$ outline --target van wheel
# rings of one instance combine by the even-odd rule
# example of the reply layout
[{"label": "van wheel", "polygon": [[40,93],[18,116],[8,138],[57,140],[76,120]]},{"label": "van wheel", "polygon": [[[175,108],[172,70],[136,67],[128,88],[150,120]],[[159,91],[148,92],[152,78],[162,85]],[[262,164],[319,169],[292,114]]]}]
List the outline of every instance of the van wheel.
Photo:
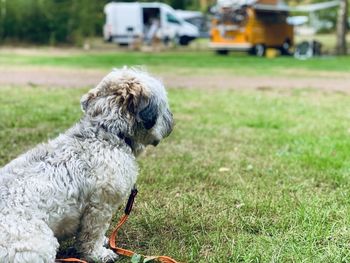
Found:
[{"label": "van wheel", "polygon": [[265,54],[266,49],[265,45],[261,44],[258,44],[254,46],[251,52],[254,56],[255,55],[259,57],[263,57]]},{"label": "van wheel", "polygon": [[190,40],[190,38],[186,36],[181,36],[179,39],[179,44],[183,46],[187,46],[189,44]]},{"label": "van wheel", "polygon": [[228,55],[229,51],[224,49],[220,50],[216,50],[216,54],[221,55]]}]

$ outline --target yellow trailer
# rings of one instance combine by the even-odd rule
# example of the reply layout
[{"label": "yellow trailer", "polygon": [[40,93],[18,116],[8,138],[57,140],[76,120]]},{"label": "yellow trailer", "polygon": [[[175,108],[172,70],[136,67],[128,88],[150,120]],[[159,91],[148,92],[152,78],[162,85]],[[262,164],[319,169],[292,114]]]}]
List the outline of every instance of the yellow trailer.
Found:
[{"label": "yellow trailer", "polygon": [[215,50],[220,54],[227,54],[230,50],[247,51],[258,56],[263,56],[267,48],[276,48],[280,49],[282,54],[289,54],[290,49],[293,44],[294,34],[292,25],[287,24],[288,8],[286,5],[281,6],[274,4],[258,4],[260,3],[249,6],[244,6],[236,9],[228,8],[221,8],[220,12],[212,20],[210,47]]}]

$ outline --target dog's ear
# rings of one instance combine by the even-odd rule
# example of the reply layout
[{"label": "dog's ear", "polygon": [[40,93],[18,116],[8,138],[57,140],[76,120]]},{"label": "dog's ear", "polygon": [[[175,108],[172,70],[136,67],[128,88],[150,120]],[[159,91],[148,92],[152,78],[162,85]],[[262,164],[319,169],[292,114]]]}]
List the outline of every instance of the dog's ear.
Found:
[{"label": "dog's ear", "polygon": [[80,101],[81,105],[81,108],[84,113],[88,112],[87,111],[87,109],[91,100],[91,99],[95,97],[93,93],[89,92],[89,93],[83,95]]},{"label": "dog's ear", "polygon": [[131,114],[134,116],[136,116],[138,109],[143,101],[148,99],[148,94],[145,89],[140,82],[135,79],[131,78],[129,79],[125,79],[120,82],[116,84],[112,84],[110,88],[116,96],[116,100],[119,107],[121,111],[125,114]]},{"label": "dog's ear", "polygon": [[157,120],[158,116],[158,109],[157,104],[153,96],[149,99],[147,106],[139,112],[138,117],[141,121],[146,129],[151,129],[155,124]]},{"label": "dog's ear", "polygon": [[86,94],[84,95],[83,95],[80,101],[82,111],[85,113],[87,109],[88,105],[89,99],[87,94]]},{"label": "dog's ear", "polygon": [[127,79],[118,84],[115,89],[117,97],[117,101],[122,112],[126,114],[134,116],[138,121],[142,122],[145,128],[148,129],[152,128],[155,125],[158,114],[157,104],[154,98],[140,82],[136,79],[130,78],[132,79]]},{"label": "dog's ear", "polygon": [[98,86],[90,91],[81,98],[81,107],[84,113],[94,116],[101,114],[106,107],[106,103],[98,103],[95,98],[102,97],[107,97],[111,96],[113,103],[108,105],[112,106],[115,103],[118,107],[120,113],[133,118],[139,122],[141,122],[146,129],[150,129],[155,125],[158,115],[157,101],[153,95],[141,83],[138,79],[131,77],[125,77],[115,81],[103,80]]},{"label": "dog's ear", "polygon": [[[84,113],[94,116],[101,114],[103,109],[108,109],[109,107],[113,107],[113,105],[117,105],[121,113],[130,116],[136,116],[138,107],[143,99],[148,99],[147,94],[141,84],[136,80],[132,78],[127,78],[116,81],[111,80],[107,77],[100,82],[96,87],[92,89],[86,94],[82,96],[81,101],[81,107]],[[104,101],[98,100],[99,97],[107,99]],[[108,101],[108,96],[111,100],[112,99],[110,104]]]}]

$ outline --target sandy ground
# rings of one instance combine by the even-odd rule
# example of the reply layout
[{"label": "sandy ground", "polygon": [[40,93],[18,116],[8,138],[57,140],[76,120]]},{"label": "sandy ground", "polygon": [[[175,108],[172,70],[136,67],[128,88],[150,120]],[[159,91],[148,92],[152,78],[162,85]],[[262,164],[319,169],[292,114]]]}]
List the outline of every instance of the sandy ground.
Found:
[{"label": "sandy ground", "polygon": [[[163,80],[167,87],[186,88],[217,89],[273,89],[275,88],[282,89],[305,88],[318,89],[326,91],[336,91],[350,93],[350,74],[341,74],[313,76],[297,76],[293,77],[293,74],[286,76],[246,76],[230,75],[226,73],[214,73],[211,75],[200,73],[188,76],[188,74],[164,73],[157,74]],[[71,88],[80,87],[93,87],[98,83],[107,72],[105,70],[53,68],[47,67],[43,68],[31,67],[11,67],[7,68],[0,68],[0,86],[9,85],[19,85],[42,86]]]}]

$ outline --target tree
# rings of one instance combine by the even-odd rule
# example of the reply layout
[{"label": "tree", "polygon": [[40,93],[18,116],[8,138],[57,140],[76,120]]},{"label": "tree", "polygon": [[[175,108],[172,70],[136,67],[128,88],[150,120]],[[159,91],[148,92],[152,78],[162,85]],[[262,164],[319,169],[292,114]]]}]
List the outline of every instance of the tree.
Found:
[{"label": "tree", "polygon": [[337,51],[338,55],[345,55],[347,54],[346,41],[347,25],[348,9],[348,0],[340,0],[340,4],[338,13],[337,28]]}]

